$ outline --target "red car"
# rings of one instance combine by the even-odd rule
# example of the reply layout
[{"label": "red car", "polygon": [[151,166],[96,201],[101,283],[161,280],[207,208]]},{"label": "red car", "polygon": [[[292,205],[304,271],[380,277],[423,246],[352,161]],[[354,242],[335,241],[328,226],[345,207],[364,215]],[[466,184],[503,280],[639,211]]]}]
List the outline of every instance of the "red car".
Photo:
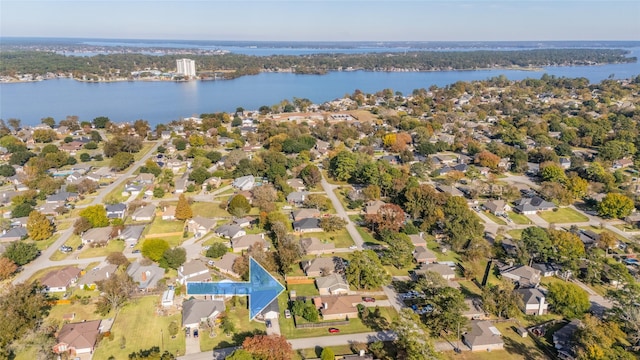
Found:
[{"label": "red car", "polygon": [[328,329],[329,333],[338,333],[341,331],[337,328],[330,328]]},{"label": "red car", "polygon": [[364,297],[361,299],[365,302],[375,302],[375,298],[371,297]]}]

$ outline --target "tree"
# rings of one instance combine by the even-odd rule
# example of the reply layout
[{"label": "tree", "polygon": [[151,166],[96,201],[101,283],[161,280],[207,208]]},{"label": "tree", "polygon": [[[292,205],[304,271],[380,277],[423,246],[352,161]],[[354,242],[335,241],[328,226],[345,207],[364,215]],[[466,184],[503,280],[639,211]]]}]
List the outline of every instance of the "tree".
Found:
[{"label": "tree", "polygon": [[132,154],[124,152],[118,152],[112,159],[110,163],[110,167],[116,171],[120,171],[125,169],[135,162],[134,156]]},{"label": "tree", "polygon": [[245,338],[242,344],[242,348],[253,355],[254,359],[259,360],[288,360],[292,359],[293,353],[291,345],[286,339],[285,337],[277,335],[253,335],[255,336]]},{"label": "tree", "polygon": [[278,200],[278,196],[277,192],[274,187],[270,184],[265,184],[252,190],[253,191],[253,205],[257,206],[261,211],[269,212],[275,210],[275,206],[274,203]]},{"label": "tree", "polygon": [[94,228],[99,227],[105,227],[109,225],[109,219],[108,219],[105,207],[102,205],[94,205],[88,207],[84,209],[79,212],[79,216],[80,216],[88,220],[89,222]]},{"label": "tree", "polygon": [[251,206],[246,198],[243,195],[239,194],[234,196],[231,200],[228,205],[228,212],[234,216],[241,217],[247,214],[251,210]]},{"label": "tree", "polygon": [[206,252],[206,256],[210,258],[217,258],[222,256],[228,252],[228,248],[222,243],[215,243],[209,247]]},{"label": "tree", "polygon": [[296,316],[301,317],[310,322],[317,322],[319,318],[318,311],[314,304],[310,302],[307,302],[303,300],[297,300],[293,302],[292,309],[292,313]]},{"label": "tree", "polygon": [[554,251],[553,244],[547,232],[543,228],[537,227],[529,227],[524,229],[521,237],[527,253],[531,255],[536,260],[540,262],[548,262],[553,256]]},{"label": "tree", "polygon": [[38,256],[39,252],[37,246],[33,243],[29,243],[21,241],[16,241],[9,244],[6,248],[3,256],[13,261],[16,265],[21,266],[26,264],[30,262]]},{"label": "tree", "polygon": [[614,305],[609,312],[620,323],[622,330],[626,333],[630,343],[637,344],[640,340],[640,307],[638,307],[637,302],[640,297],[640,284],[632,282],[625,284],[623,288],[608,291],[607,298],[611,300]]},{"label": "tree", "polygon": [[33,135],[32,136],[36,143],[49,143],[56,139],[58,137],[57,136],[56,132],[51,129],[37,129],[33,131]]},{"label": "tree", "polygon": [[400,206],[393,204],[385,204],[379,208],[376,214],[369,214],[365,215],[365,221],[371,225],[376,231],[379,234],[385,231],[397,232],[403,226],[405,219],[405,214]]},{"label": "tree", "polygon": [[15,175],[16,173],[15,168],[12,166],[8,164],[4,164],[0,165],[0,176],[6,177],[10,177]]},{"label": "tree", "polygon": [[325,211],[329,208],[330,204],[330,200],[326,196],[319,194],[309,194],[304,201],[303,206],[307,208],[314,208],[321,211]]},{"label": "tree", "polygon": [[175,337],[178,333],[180,329],[179,325],[178,325],[177,321],[173,320],[168,326],[168,331],[172,338],[176,338]]},{"label": "tree", "polygon": [[321,360],[333,360],[335,359],[335,355],[332,349],[328,347],[324,347],[321,353]]},{"label": "tree", "polygon": [[384,253],[383,262],[390,264],[399,269],[411,264],[413,260],[413,252],[415,248],[408,235],[401,233],[385,232],[385,233],[382,239],[389,245]]},{"label": "tree", "polygon": [[506,280],[502,280],[498,285],[489,285],[482,290],[482,297],[484,310],[501,318],[510,318],[519,314],[522,302],[522,298],[518,293],[514,291],[514,284]]},{"label": "tree", "polygon": [[221,317],[221,321],[220,325],[221,329],[225,334],[229,335],[235,332],[236,330],[235,323],[229,316],[225,315]]},{"label": "tree", "polygon": [[489,169],[496,170],[500,162],[500,157],[486,150],[484,150],[479,153],[476,156],[475,162],[481,166],[491,168]]},{"label": "tree", "polygon": [[88,230],[92,228],[92,224],[87,219],[83,217],[79,217],[74,223],[74,233],[75,235],[79,235]]},{"label": "tree", "polygon": [[55,119],[51,117],[46,117],[41,119],[41,123],[46,125],[52,128],[56,127],[55,126]]},{"label": "tree", "polygon": [[626,196],[622,194],[618,193],[608,193],[598,205],[598,211],[599,215],[608,218],[623,218],[627,216],[631,213],[634,208],[633,200]]},{"label": "tree", "polygon": [[15,285],[7,284],[0,298],[0,328],[3,329],[0,333],[0,352],[0,356],[6,355],[2,353],[16,340],[24,337],[30,331],[39,327],[42,321],[48,314],[51,307],[51,303],[47,293],[44,291],[43,287],[36,282],[26,283]]},{"label": "tree", "polygon": [[188,201],[185,195],[184,194],[180,194],[177,205],[176,206],[175,214],[175,218],[179,220],[185,220],[189,219],[193,217],[193,213]]},{"label": "tree", "polygon": [[174,269],[178,269],[180,266],[186,262],[186,250],[181,247],[177,247],[169,249],[164,251],[162,258],[160,262],[160,265],[166,268],[166,267]]},{"label": "tree", "polygon": [[326,232],[332,232],[344,229],[347,224],[347,221],[338,216],[332,215],[321,218],[319,222],[319,226]]},{"label": "tree", "polygon": [[425,300],[432,305],[432,310],[424,315],[424,322],[434,334],[438,334],[443,331],[448,332],[454,332],[459,328],[464,328],[467,320],[462,313],[468,309],[463,294],[458,290],[447,286],[443,286],[424,293],[428,294]]},{"label": "tree", "polygon": [[226,360],[254,360],[254,358],[251,353],[243,349],[236,349],[230,356],[226,357]]},{"label": "tree", "polygon": [[558,262],[574,270],[577,270],[577,263],[580,258],[584,257],[585,253],[584,243],[580,240],[579,236],[571,232],[566,231],[549,229],[548,232],[554,246],[553,259]]},{"label": "tree", "polygon": [[156,186],[153,191],[153,196],[156,198],[160,198],[164,197],[165,193],[165,191],[162,187],[158,186]]},{"label": "tree", "polygon": [[96,129],[103,129],[107,127],[107,126],[110,122],[110,119],[107,117],[102,116],[94,118],[92,122]]},{"label": "tree", "polygon": [[340,151],[337,155],[330,159],[329,172],[331,176],[340,181],[348,181],[352,177],[356,170],[357,166],[357,162],[356,155],[350,152],[346,151]]},{"label": "tree", "polygon": [[613,249],[617,245],[618,241],[616,237],[612,232],[608,231],[604,231],[599,234],[598,242],[597,243],[598,247],[599,247],[608,251],[609,249]]},{"label": "tree", "polygon": [[52,224],[46,216],[38,211],[34,209],[29,215],[27,222],[27,233],[32,239],[36,241],[45,240],[51,237],[53,234],[54,229]]},{"label": "tree", "polygon": [[3,280],[7,279],[12,275],[13,275],[18,268],[18,266],[10,259],[6,257],[0,257],[0,281]]},{"label": "tree", "polygon": [[301,170],[299,175],[300,177],[308,188],[312,188],[319,184],[322,178],[322,175],[319,169],[315,165],[309,164]]},{"label": "tree", "polygon": [[562,183],[564,184],[567,180],[564,170],[559,164],[552,162],[545,162],[540,165],[540,175],[543,181],[556,182]]},{"label": "tree", "polygon": [[449,243],[455,251],[460,251],[470,239],[482,237],[484,229],[484,227],[479,221],[476,215],[469,209],[465,199],[458,196],[452,196],[447,199],[442,209],[444,213],[444,221],[442,221],[442,229],[447,236]]},{"label": "tree", "polygon": [[150,130],[151,129],[147,121],[142,119],[139,119],[134,122],[133,127],[138,135],[143,138],[145,138]]},{"label": "tree", "polygon": [[189,136],[188,140],[190,145],[194,147],[201,147],[205,145],[205,141],[203,137],[201,135],[197,134],[193,134]]},{"label": "tree", "polygon": [[14,218],[24,217],[29,216],[29,214],[33,211],[33,207],[32,204],[28,203],[25,203],[27,202],[16,205],[11,212],[11,217]]},{"label": "tree", "polygon": [[98,185],[95,181],[88,179],[83,179],[77,186],[77,191],[81,194],[90,194],[97,190],[98,186]]},{"label": "tree", "polygon": [[398,351],[397,357],[400,359],[413,360],[435,359],[439,358],[432,344],[429,339],[429,331],[421,322],[417,315],[410,309],[403,308],[400,312],[396,321],[392,323],[391,328],[397,335],[397,340],[394,342]]},{"label": "tree", "polygon": [[212,176],[211,175],[204,167],[198,167],[192,171],[189,175],[188,179],[195,182],[196,184],[201,185],[208,179]]},{"label": "tree", "polygon": [[169,249],[169,244],[166,240],[157,238],[149,238],[151,239],[146,239],[143,243],[141,251],[142,254],[153,261],[159,261],[164,255],[165,251]]},{"label": "tree", "polygon": [[84,152],[79,155],[79,157],[81,162],[87,162],[91,161],[91,156],[87,153]]},{"label": "tree", "polygon": [[558,313],[569,319],[580,318],[589,310],[591,305],[588,293],[577,285],[572,283],[562,282],[554,282],[548,285],[548,292],[547,297],[550,304],[553,305],[554,312]]},{"label": "tree", "polygon": [[121,252],[116,251],[108,254],[106,258],[106,261],[110,264],[118,266],[128,265],[129,261],[125,255]]},{"label": "tree", "polygon": [[110,311],[115,311],[123,305],[131,296],[137,288],[136,284],[128,274],[116,272],[104,280],[96,282],[101,293],[96,305],[97,311],[100,315],[105,315]]},{"label": "tree", "polygon": [[302,250],[300,246],[299,242],[294,236],[289,234],[285,234],[285,235],[278,238],[277,244],[276,261],[281,274],[286,274],[290,272],[293,265],[298,263],[302,255]]},{"label": "tree", "polygon": [[615,322],[602,320],[588,314],[582,321],[581,325],[575,333],[574,338],[578,355],[578,359],[603,360],[607,359],[628,360],[632,360],[637,359],[630,351],[625,349],[627,344],[624,338],[624,334]]},{"label": "tree", "polygon": [[356,251],[352,254],[352,258],[350,264],[346,270],[346,277],[348,282],[357,289],[370,289],[378,287],[389,282],[390,277],[384,269],[380,260],[376,253],[370,250],[365,250],[363,251]]}]

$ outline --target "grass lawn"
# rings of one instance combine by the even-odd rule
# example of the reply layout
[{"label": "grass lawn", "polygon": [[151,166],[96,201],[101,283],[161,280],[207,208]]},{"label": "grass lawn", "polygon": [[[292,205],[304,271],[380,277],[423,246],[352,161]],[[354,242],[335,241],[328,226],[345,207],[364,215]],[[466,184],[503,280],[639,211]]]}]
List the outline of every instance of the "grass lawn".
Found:
[{"label": "grass lawn", "polygon": [[483,212],[483,214],[494,222],[499,225],[506,225],[506,222],[501,218],[495,215],[490,212]]},{"label": "grass lawn", "polygon": [[[298,351],[303,355],[303,359],[319,358],[324,348],[316,347],[317,348],[302,349]],[[341,346],[330,346],[329,348],[333,351],[336,356],[347,355],[355,354],[351,348],[351,345],[343,345]]]},{"label": "grass lawn", "polygon": [[297,284],[293,285],[288,285],[287,287],[287,291],[292,291],[292,290],[296,291],[296,295],[299,296],[317,296],[320,294],[319,293],[315,285],[316,284]]},{"label": "grass lawn", "polygon": [[38,241],[33,241],[36,245],[38,249],[38,250],[42,251],[46,249],[50,246],[59,238],[59,234],[53,234],[49,239]]},{"label": "grass lawn", "polygon": [[106,256],[112,252],[122,252],[125,246],[124,241],[112,240],[108,242],[107,246],[102,247],[90,248],[92,247],[87,248],[81,252],[78,258],[88,258]]},{"label": "grass lawn", "polygon": [[516,213],[512,211],[511,211],[507,213],[508,216],[514,223],[524,225],[530,224],[532,223],[530,219],[524,215]]},{"label": "grass lawn", "polygon": [[120,186],[118,186],[104,197],[104,200],[107,201],[117,203],[123,202],[127,200],[128,196],[123,196],[122,193],[124,190],[126,183],[127,182],[123,182]]},{"label": "grass lawn", "polygon": [[589,230],[599,234],[606,231],[615,236],[617,240],[618,240],[625,243],[629,242],[629,240],[618,234],[612,231],[611,231],[597,227],[591,226],[586,226],[584,227],[579,227],[582,229]]},{"label": "grass lawn", "polygon": [[388,273],[392,276],[407,276],[409,275],[408,271],[416,269],[416,264],[412,264],[408,266],[403,268],[397,268],[394,266],[389,265],[385,266],[384,267]]},{"label": "grass lawn", "polygon": [[336,196],[339,200],[345,210],[350,210],[348,207],[348,202],[342,192],[347,193],[352,188],[349,186],[342,186],[340,187],[333,190],[333,191]]},{"label": "grass lawn", "polygon": [[427,241],[427,248],[433,251],[436,255],[438,261],[452,261],[459,262],[460,258],[458,254],[453,251],[450,250],[444,253],[442,253],[440,246],[434,241]]},{"label": "grass lawn", "polygon": [[513,239],[517,240],[521,240],[523,229],[515,229],[507,231],[507,235],[508,233]]},{"label": "grass lawn", "polygon": [[184,229],[184,222],[176,220],[163,220],[159,217],[156,217],[150,226],[147,234],[155,234],[174,233],[178,232],[182,233]]},{"label": "grass lawn", "polygon": [[236,332],[230,336],[225,335],[219,328],[215,328],[215,337],[210,337],[208,330],[201,330],[199,338],[201,351],[208,351],[214,349],[240,345],[247,335],[255,332],[264,333],[266,329],[265,324],[258,322],[249,320],[249,314],[245,304],[246,298],[239,300],[234,310],[230,301],[226,303],[227,309],[226,314],[231,319],[235,326]]},{"label": "grass lawn", "polygon": [[355,245],[351,237],[346,229],[344,229],[334,232],[317,232],[305,234],[303,237],[315,237],[321,240],[327,240],[334,243],[336,248],[347,248],[352,245]]},{"label": "grass lawn", "polygon": [[219,208],[220,203],[206,202],[194,202],[191,206],[194,216],[200,216],[209,218],[214,217],[229,217],[231,216],[226,210]]},{"label": "grass lawn", "polygon": [[139,161],[155,144],[155,142],[144,142],[140,151],[139,152],[134,154],[134,157],[135,161]]},{"label": "grass lawn", "polygon": [[558,211],[548,211],[540,212],[539,215],[541,218],[550,223],[569,223],[584,222],[588,222],[589,220],[586,216],[570,208],[558,208]]},{"label": "grass lawn", "polygon": [[[131,352],[164,344],[163,350],[167,350],[174,354],[178,351],[181,355],[185,353],[184,331],[180,331],[175,339],[171,339],[168,332],[168,326],[173,321],[181,322],[181,316],[179,312],[171,316],[160,316],[156,314],[155,309],[159,302],[159,296],[148,296],[132,301],[123,307],[114,322],[111,332],[114,336],[114,341],[105,339],[99,343],[94,355],[94,359],[106,359],[112,356],[116,359],[126,359]],[[122,350],[120,345],[122,336],[126,338],[126,346]]]}]

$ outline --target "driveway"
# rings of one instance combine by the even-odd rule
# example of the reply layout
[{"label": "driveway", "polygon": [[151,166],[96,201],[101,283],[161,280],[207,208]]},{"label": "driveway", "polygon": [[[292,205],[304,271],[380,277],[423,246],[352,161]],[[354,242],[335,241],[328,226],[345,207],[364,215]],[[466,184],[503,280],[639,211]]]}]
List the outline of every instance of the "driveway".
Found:
[{"label": "driveway", "polygon": [[384,287],[383,285],[383,290],[386,295],[388,299],[389,304],[397,311],[399,312],[404,306],[404,305],[399,296],[393,287],[393,286],[389,285],[385,285]]},{"label": "driveway", "polygon": [[271,327],[267,327],[266,330],[267,335],[281,335],[280,325],[278,319],[271,319]]},{"label": "driveway", "polygon": [[[193,329],[190,329],[190,332],[189,336],[187,336],[185,340],[186,344],[186,351],[185,355],[192,354],[200,353],[200,349],[199,338],[195,338],[193,335]],[[208,336],[208,334],[199,334],[199,336]]]},{"label": "driveway", "polygon": [[339,186],[333,185],[328,183],[323,175],[321,182],[321,184],[328,198],[331,200],[332,204],[336,211],[337,215],[347,221],[346,229],[350,235],[358,249],[362,249],[364,242],[362,237],[349,217],[342,204],[337,197],[333,191],[335,189]]}]

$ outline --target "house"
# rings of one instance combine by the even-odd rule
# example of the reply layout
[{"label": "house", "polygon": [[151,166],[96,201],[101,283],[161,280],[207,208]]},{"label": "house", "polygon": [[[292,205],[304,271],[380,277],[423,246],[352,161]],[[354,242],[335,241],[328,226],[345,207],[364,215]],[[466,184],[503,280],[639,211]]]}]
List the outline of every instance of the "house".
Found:
[{"label": "house", "polygon": [[504,237],[501,244],[502,248],[508,256],[510,256],[514,257],[518,255],[518,247],[517,245],[512,238],[510,238]]},{"label": "house", "polygon": [[534,214],[539,211],[545,211],[555,209],[556,205],[552,203],[545,200],[538,196],[535,196],[531,198],[521,198],[520,200],[516,201],[514,209],[516,212],[526,215]]},{"label": "house", "polygon": [[270,248],[267,240],[265,240],[265,233],[259,234],[249,234],[238,237],[231,240],[231,246],[234,252],[239,252],[250,249],[249,247],[259,244],[261,244],[264,251],[266,251]]},{"label": "house", "polygon": [[300,241],[300,246],[303,252],[308,255],[317,255],[329,253],[333,253],[335,249],[335,244],[328,242],[324,242],[317,238],[311,237],[306,238],[302,238]]},{"label": "house", "polygon": [[255,219],[251,217],[243,217],[241,218],[235,218],[232,222],[232,224],[238,226],[242,228],[245,228],[250,226],[257,222],[256,221]]},{"label": "house", "polygon": [[316,218],[320,217],[320,211],[316,209],[310,208],[304,208],[292,212],[292,217],[294,221],[298,221],[303,219],[312,218]]},{"label": "house", "polygon": [[122,193],[123,196],[138,196],[143,189],[143,186],[139,185],[131,184],[126,184]]},{"label": "house", "polygon": [[118,203],[118,204],[107,205],[106,207],[107,217],[110,219],[123,219],[126,211],[126,204],[122,203]]},{"label": "house", "polygon": [[557,266],[553,264],[547,263],[533,263],[531,266],[535,269],[539,270],[541,274],[542,277],[548,277],[558,275],[560,268]]},{"label": "house", "polygon": [[225,311],[225,305],[223,300],[212,300],[190,299],[191,300],[184,301],[182,305],[182,326],[190,328],[199,328],[200,324],[208,322],[210,320],[214,320]]},{"label": "house", "polygon": [[175,181],[175,193],[177,194],[185,193],[188,185],[188,175],[186,172],[182,177]]},{"label": "house", "polygon": [[593,232],[595,231],[588,230],[584,230],[580,229],[577,235],[583,243],[585,247],[586,248],[590,248],[596,246],[600,238],[600,234]]},{"label": "house", "polygon": [[289,193],[286,198],[287,202],[293,205],[298,205],[298,206],[303,204],[309,194],[309,192],[305,191],[295,191],[290,193]]},{"label": "house", "polygon": [[156,264],[152,263],[149,265],[143,265],[140,261],[136,261],[129,264],[126,271],[129,276],[137,283],[140,290],[144,290],[155,289],[159,280],[161,280],[164,276],[165,270],[161,268]]},{"label": "house", "polygon": [[231,185],[235,188],[243,191],[247,191],[252,190],[255,185],[255,177],[252,175],[249,175],[240,177],[234,179]]},{"label": "house", "polygon": [[435,253],[423,246],[416,246],[415,249],[413,253],[414,260],[419,264],[426,263],[424,264],[433,263],[437,261],[437,259]]},{"label": "house", "polygon": [[320,295],[341,295],[349,293],[349,286],[344,276],[340,274],[333,273],[327,276],[319,277],[316,278],[315,281],[317,287]]},{"label": "house", "polygon": [[503,200],[492,200],[483,204],[483,208],[487,210],[493,214],[497,216],[505,215],[508,211],[511,211],[511,207]]},{"label": "house", "polygon": [[418,246],[427,247],[427,242],[424,238],[423,233],[419,233],[421,234],[416,234],[408,235],[414,247],[420,247]]},{"label": "house", "polygon": [[481,320],[483,321],[471,321],[471,330],[463,335],[463,342],[473,351],[481,351],[502,350],[504,347],[504,343],[500,331],[489,321]]},{"label": "house", "polygon": [[213,219],[205,218],[200,216],[196,216],[187,221],[187,228],[188,232],[194,233],[194,236],[199,237],[204,235],[213,229],[217,223],[217,221]]},{"label": "house", "polygon": [[78,194],[76,193],[72,193],[64,191],[60,191],[60,192],[48,196],[45,201],[47,203],[55,203],[62,202],[73,201],[77,198]]},{"label": "house", "polygon": [[316,218],[308,218],[293,222],[293,227],[294,231],[302,233],[315,232],[321,232],[324,230],[320,226],[320,220]]},{"label": "house", "polygon": [[110,226],[99,228],[93,228],[86,231],[81,235],[81,239],[83,244],[93,243],[98,244],[106,244],[111,238],[113,228]]},{"label": "house", "polygon": [[242,236],[246,235],[246,231],[242,228],[239,226],[231,224],[225,224],[215,229],[215,234],[221,237],[232,239]]},{"label": "house", "polygon": [[155,211],[156,209],[154,204],[149,204],[147,205],[136,209],[131,217],[133,221],[152,221],[155,215]]},{"label": "house", "polygon": [[624,158],[626,159],[621,159],[614,162],[612,168],[613,169],[615,170],[624,168],[629,167],[633,165],[633,161],[632,159],[628,159]]},{"label": "house", "polygon": [[362,296],[347,295],[345,296],[324,296],[313,298],[314,305],[320,310],[323,320],[344,320],[358,317],[358,311],[356,306],[362,302]]},{"label": "house", "polygon": [[171,205],[169,206],[165,206],[163,210],[162,217],[161,215],[162,220],[167,220],[165,221],[171,220],[175,220],[175,216],[176,206]]},{"label": "house", "polygon": [[439,191],[443,193],[447,193],[452,196],[462,196],[465,194],[455,187],[446,185],[437,185],[436,188]]},{"label": "house", "polygon": [[209,268],[200,260],[196,259],[188,262],[182,265],[178,270],[178,282],[184,285],[188,281],[211,281],[211,276],[209,272]]},{"label": "house", "polygon": [[38,211],[39,211],[43,214],[56,216],[61,208],[62,207],[64,207],[65,203],[63,202],[59,202],[55,203],[45,203],[38,207]]},{"label": "house", "polygon": [[236,259],[240,257],[239,255],[231,253],[225,253],[220,260],[214,261],[213,267],[214,265],[221,273],[233,276],[234,277],[240,277],[240,275],[236,273],[233,269],[233,265]]},{"label": "house", "polygon": [[344,265],[342,259],[335,257],[318,257],[301,263],[303,270],[307,276],[313,277],[326,276],[331,274],[335,272],[339,269],[344,269]]},{"label": "house", "polygon": [[107,264],[106,266],[94,268],[86,272],[77,282],[77,286],[81,288],[88,287],[92,287],[96,286],[98,282],[108,279],[117,269],[117,265]]},{"label": "house", "polygon": [[47,292],[66,292],[68,287],[75,284],[81,272],[81,270],[76,267],[72,266],[68,266],[62,269],[54,270],[49,272],[44,276],[40,279],[40,283],[45,286]]},{"label": "house", "polygon": [[441,275],[444,279],[449,280],[453,280],[455,277],[455,273],[453,269],[449,265],[445,264],[432,263],[430,264],[425,264],[421,265],[419,269],[415,271],[416,276],[424,275],[427,271],[435,272]]},{"label": "house", "polygon": [[568,170],[571,166],[571,162],[570,158],[566,157],[560,157],[559,160],[560,165],[563,169]]},{"label": "house", "polygon": [[86,321],[75,323],[68,323],[63,325],[57,335],[57,343],[53,348],[53,350],[56,354],[71,353],[73,357],[83,354],[92,354],[95,348],[100,329],[101,320],[95,320],[91,321]]},{"label": "house", "polygon": [[377,214],[379,209],[383,206],[387,204],[386,203],[380,200],[371,200],[366,203],[364,207],[364,214],[367,215],[373,215]]},{"label": "house", "polygon": [[517,283],[520,288],[536,287],[539,285],[541,277],[540,271],[529,266],[525,265],[517,265],[515,266],[510,266],[504,267],[500,269],[500,273],[502,277],[509,279]]},{"label": "house", "polygon": [[145,228],[145,225],[127,225],[121,232],[117,237],[124,240],[126,244],[130,246],[138,243],[143,232]]},{"label": "house", "polygon": [[287,185],[291,187],[294,191],[300,192],[305,191],[306,187],[304,183],[301,179],[297,178],[293,178],[295,179],[288,179],[286,182]]},{"label": "house", "polygon": [[482,307],[482,300],[478,298],[474,298],[472,299],[465,299],[464,301],[467,307],[467,310],[463,310],[462,315],[463,316],[470,320],[483,320],[488,316],[485,312]]},{"label": "house", "polygon": [[514,290],[521,295],[523,300],[522,304],[521,309],[526,315],[542,315],[546,314],[548,309],[548,305],[545,301],[545,297],[543,293],[539,290],[534,288],[529,288],[525,289],[520,289]]},{"label": "house", "polygon": [[14,227],[6,231],[4,229],[2,235],[0,235],[0,242],[9,242],[21,240],[27,237],[28,233],[26,227],[18,226],[19,227]]},{"label": "house", "polygon": [[575,346],[574,336],[576,332],[582,325],[581,321],[576,319],[570,322],[564,326],[553,333],[553,340],[554,346],[558,353],[560,359],[577,359],[577,354]]},{"label": "house", "polygon": [[162,131],[161,134],[161,139],[163,140],[167,140],[171,138],[171,131]]},{"label": "house", "polygon": [[149,185],[153,184],[155,180],[155,176],[153,174],[147,173],[141,173],[132,181],[135,183],[140,184]]}]

